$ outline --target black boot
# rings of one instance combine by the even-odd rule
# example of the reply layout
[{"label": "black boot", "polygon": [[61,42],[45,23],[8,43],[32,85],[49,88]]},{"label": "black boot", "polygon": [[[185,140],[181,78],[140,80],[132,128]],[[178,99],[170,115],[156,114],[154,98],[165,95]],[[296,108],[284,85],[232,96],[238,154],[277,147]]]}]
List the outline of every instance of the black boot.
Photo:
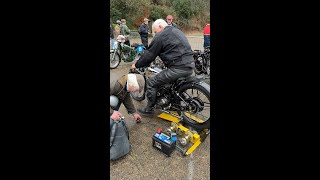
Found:
[{"label": "black boot", "polygon": [[143,108],[139,108],[137,109],[138,111],[139,112],[144,115],[153,115],[154,114],[153,105],[153,104],[148,101],[148,105],[147,106]]}]

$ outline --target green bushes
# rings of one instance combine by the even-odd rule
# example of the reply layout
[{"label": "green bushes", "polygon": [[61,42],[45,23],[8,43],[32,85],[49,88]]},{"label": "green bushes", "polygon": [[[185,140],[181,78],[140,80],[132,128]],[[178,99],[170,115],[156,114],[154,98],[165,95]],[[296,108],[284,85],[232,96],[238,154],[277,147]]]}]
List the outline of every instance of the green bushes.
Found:
[{"label": "green bushes", "polygon": [[135,30],[139,27],[142,22],[144,17],[147,17],[151,20],[155,20],[160,18],[165,19],[168,14],[172,14],[174,18],[174,22],[178,24],[182,29],[187,30],[195,30],[200,29],[201,31],[207,22],[208,24],[208,16],[210,16],[210,0],[110,0],[110,13],[113,24],[118,20],[123,19],[123,18],[127,20],[127,24],[130,29]]}]

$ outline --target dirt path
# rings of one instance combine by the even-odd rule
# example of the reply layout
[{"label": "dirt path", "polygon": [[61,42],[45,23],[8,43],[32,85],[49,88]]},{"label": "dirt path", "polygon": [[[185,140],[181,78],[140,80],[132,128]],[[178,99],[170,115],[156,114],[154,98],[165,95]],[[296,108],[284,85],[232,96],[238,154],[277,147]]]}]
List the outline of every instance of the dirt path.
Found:
[{"label": "dirt path", "polygon": [[[170,122],[156,117],[151,118],[143,117],[143,123],[137,124],[134,121],[131,116],[126,113],[126,110],[122,104],[120,110],[126,119],[130,134],[130,142],[132,145],[132,150],[128,155],[121,159],[114,162],[110,162],[110,180],[152,180],[156,179],[177,180],[186,180],[190,179],[195,180],[206,180],[210,179],[210,134],[207,138],[205,142],[201,143],[199,147],[195,150],[193,154],[189,156],[183,156],[177,149],[172,153],[171,157],[167,157],[163,154],[152,147],[152,135],[156,132],[158,128],[167,128],[170,126]],[[111,70],[110,76],[111,80],[129,72],[130,63],[121,62],[118,68]],[[138,108],[146,105],[146,99],[142,102],[134,101],[135,107]]]}]

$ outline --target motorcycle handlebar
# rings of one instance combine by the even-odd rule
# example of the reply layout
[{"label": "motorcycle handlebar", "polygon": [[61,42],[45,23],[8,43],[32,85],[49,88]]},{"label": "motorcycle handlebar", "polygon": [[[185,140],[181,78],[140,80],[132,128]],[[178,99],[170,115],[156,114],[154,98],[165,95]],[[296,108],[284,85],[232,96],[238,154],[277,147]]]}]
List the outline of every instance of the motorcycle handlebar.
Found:
[{"label": "motorcycle handlebar", "polygon": [[130,68],[129,71],[129,73],[134,73],[139,74],[139,73],[136,68]]}]

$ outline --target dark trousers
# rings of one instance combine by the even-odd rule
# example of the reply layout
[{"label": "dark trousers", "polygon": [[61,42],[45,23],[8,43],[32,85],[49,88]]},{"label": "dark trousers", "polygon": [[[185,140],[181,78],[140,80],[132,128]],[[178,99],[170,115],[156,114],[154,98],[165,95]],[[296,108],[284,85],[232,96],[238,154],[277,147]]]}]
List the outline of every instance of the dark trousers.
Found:
[{"label": "dark trousers", "polygon": [[146,36],[141,36],[141,39],[142,43],[146,49],[148,46],[148,37],[147,36],[145,37]]},{"label": "dark trousers", "polygon": [[210,45],[210,35],[204,35],[204,48],[211,46]]},{"label": "dark trousers", "polygon": [[191,68],[175,68],[171,67],[162,71],[153,77],[147,80],[147,89],[146,94],[149,101],[147,105],[151,107],[155,105],[157,96],[157,90],[159,87],[159,86],[170,83],[176,80],[181,77],[186,77],[192,75],[193,71],[193,69]]}]

